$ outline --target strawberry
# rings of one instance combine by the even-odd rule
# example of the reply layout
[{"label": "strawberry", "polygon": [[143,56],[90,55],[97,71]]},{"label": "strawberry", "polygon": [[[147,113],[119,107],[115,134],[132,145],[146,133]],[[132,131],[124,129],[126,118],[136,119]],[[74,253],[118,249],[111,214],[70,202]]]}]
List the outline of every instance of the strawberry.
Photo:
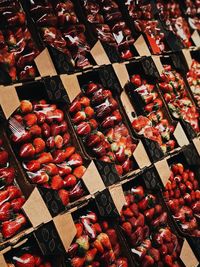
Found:
[{"label": "strawberry", "polygon": [[76,234],[76,238],[78,238],[82,235],[83,231],[83,224],[81,223],[76,223],[75,225],[77,233]]},{"label": "strawberry", "polygon": [[104,233],[102,233],[97,236],[97,240],[100,241],[104,248],[109,250],[110,248],[111,250],[111,245],[108,235]]},{"label": "strawberry", "polygon": [[155,212],[155,208],[151,208],[145,211],[144,212],[145,218],[149,221],[151,221],[153,218]]},{"label": "strawberry", "polygon": [[96,239],[93,244],[93,245],[101,255],[102,254],[104,253],[104,248],[100,241],[97,239]]},{"label": "strawberry", "polygon": [[91,127],[89,123],[87,122],[81,122],[81,124],[80,122],[76,128],[75,126],[78,135],[86,135],[90,134],[91,130]]},{"label": "strawberry", "polygon": [[41,164],[51,163],[53,160],[53,158],[50,152],[46,153],[48,152],[45,152],[41,153],[39,157],[38,156],[37,161]]},{"label": "strawberry", "polygon": [[60,189],[58,192],[58,194],[61,200],[63,205],[66,206],[68,205],[69,201],[69,195],[68,191],[64,189]]},{"label": "strawberry", "polygon": [[8,161],[8,155],[7,151],[3,150],[1,151],[0,152],[0,166],[1,166],[5,165]]},{"label": "strawberry", "polygon": [[158,262],[160,259],[160,254],[159,250],[154,248],[150,248],[148,252],[150,256],[154,259],[155,262]]},{"label": "strawberry", "polygon": [[35,149],[33,145],[30,143],[27,143],[23,144],[20,148],[20,149],[19,153],[20,157],[25,158],[30,158],[34,157],[35,153]]},{"label": "strawberry", "polygon": [[11,185],[12,186],[8,186],[7,189],[9,196],[9,200],[12,200],[18,197],[21,197],[22,196],[22,192],[21,191],[17,186]]},{"label": "strawberry", "polygon": [[62,176],[56,175],[52,177],[51,180],[51,188],[55,190],[59,190],[59,189],[63,188],[64,184],[64,182],[62,178],[60,177]]},{"label": "strawberry", "polygon": [[37,124],[37,117],[34,113],[30,113],[26,115],[23,117],[23,121],[24,120],[26,126],[29,127],[33,126],[33,125]]},{"label": "strawberry", "polygon": [[108,229],[106,232],[106,233],[108,236],[110,240],[111,245],[114,247],[117,243],[118,242],[118,238],[115,230],[113,229]]},{"label": "strawberry", "polygon": [[82,165],[83,164],[83,160],[80,154],[76,153],[73,154],[69,157],[68,162],[67,162],[69,166],[77,167]]},{"label": "strawberry", "polygon": [[155,265],[154,264],[154,259],[149,255],[145,255],[143,260],[142,263],[141,267],[142,266],[143,267],[147,267]]},{"label": "strawberry", "polygon": [[86,168],[82,165],[77,167],[73,170],[73,175],[75,175],[78,179],[82,178],[82,177],[84,174],[86,170]]},{"label": "strawberry", "polygon": [[122,227],[125,233],[129,236],[131,235],[132,231],[132,226],[130,222],[124,222],[122,225]]},{"label": "strawberry", "polygon": [[65,177],[64,178],[64,186],[67,187],[74,187],[76,185],[77,181],[76,176],[72,175],[74,174],[70,174]]},{"label": "strawberry", "polygon": [[71,173],[72,172],[72,168],[69,166],[68,166],[66,162],[64,162],[60,164],[57,164],[58,170],[59,175],[61,176],[65,176]]},{"label": "strawberry", "polygon": [[87,264],[89,264],[93,262],[95,257],[97,253],[97,249],[95,248],[93,248],[91,249],[86,252],[86,256],[85,256]]},{"label": "strawberry", "polygon": [[144,190],[142,186],[139,186],[131,189],[131,193],[135,195],[136,199],[142,199],[144,196]]},{"label": "strawberry", "polygon": [[94,231],[98,234],[100,234],[102,231],[102,229],[99,223],[95,223],[90,227],[93,227],[91,228],[95,230]]},{"label": "strawberry", "polygon": [[17,215],[15,219],[11,221],[6,221],[2,223],[2,234],[4,238],[9,238],[14,235],[26,224],[26,217],[25,219],[24,215],[20,214],[21,215]]},{"label": "strawberry", "polygon": [[78,247],[79,247],[77,243],[72,243],[74,244],[71,244],[68,250],[68,253],[70,257],[71,258],[75,257],[76,253],[77,255]]},{"label": "strawberry", "polygon": [[0,219],[1,223],[3,221],[9,220],[11,215],[11,210],[10,212],[11,208],[11,204],[8,202],[6,202],[0,206]]},{"label": "strawberry", "polygon": [[45,147],[45,143],[43,139],[41,138],[35,138],[33,141],[33,145],[35,148],[35,153],[40,153],[44,151]]},{"label": "strawberry", "polygon": [[55,146],[57,149],[61,149],[63,145],[63,137],[60,135],[56,135],[54,138]]},{"label": "strawberry", "polygon": [[18,212],[22,207],[25,202],[25,198],[23,197],[18,197],[20,198],[13,199],[10,204],[11,204],[11,206],[14,212]]},{"label": "strawberry", "polygon": [[71,105],[69,109],[69,112],[72,113],[77,112],[81,110],[81,104],[78,100],[74,100]]},{"label": "strawberry", "polygon": [[23,114],[24,114],[28,113],[32,111],[33,107],[31,102],[27,100],[22,100],[20,103],[20,109]]},{"label": "strawberry", "polygon": [[15,175],[15,171],[13,167],[7,167],[5,168],[1,168],[0,171],[0,180],[1,184],[5,185],[9,185],[13,183]]},{"label": "strawberry", "polygon": [[23,163],[23,167],[27,170],[31,172],[35,172],[39,170],[41,166],[41,164],[36,160],[33,160],[29,161],[25,163]]},{"label": "strawberry", "polygon": [[15,267],[34,267],[35,265],[35,261],[34,256],[28,253],[26,253],[24,254],[18,258],[19,257],[17,257],[15,265],[17,266]]},{"label": "strawberry", "polygon": [[72,258],[71,261],[71,266],[74,267],[83,267],[85,262],[85,257],[81,258],[76,256],[77,257]]}]

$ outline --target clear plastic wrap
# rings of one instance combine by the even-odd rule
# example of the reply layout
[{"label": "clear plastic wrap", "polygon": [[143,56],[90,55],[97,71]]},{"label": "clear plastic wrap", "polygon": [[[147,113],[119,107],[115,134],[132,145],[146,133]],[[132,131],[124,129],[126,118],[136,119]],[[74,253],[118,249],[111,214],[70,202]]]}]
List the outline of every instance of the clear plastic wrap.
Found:
[{"label": "clear plastic wrap", "polygon": [[157,0],[157,8],[159,12],[160,19],[165,22],[165,27],[169,30],[173,32],[181,41],[185,47],[190,47],[192,44],[190,40],[191,36],[189,26],[186,20],[181,12],[181,9],[179,4],[178,1],[173,0],[166,2],[162,0]]},{"label": "clear plastic wrap", "polygon": [[187,234],[198,237],[200,237],[200,228],[199,224],[200,212],[200,196],[199,183],[197,178],[194,172],[190,169],[186,167],[181,163],[176,163],[171,165],[171,174],[167,183],[165,187],[165,190],[163,194],[165,200],[172,213],[173,217],[178,224],[182,231]]},{"label": "clear plastic wrap", "polygon": [[136,147],[136,145],[133,139],[130,135],[128,129],[123,122],[122,115],[119,109],[119,106],[116,100],[114,99],[111,91],[103,88],[101,84],[91,82],[85,85],[83,89],[85,93],[78,96],[72,103],[69,110],[77,133],[82,139],[90,154],[103,161],[108,162],[114,162],[117,170],[120,175],[127,173],[134,168],[133,159],[132,155]]},{"label": "clear plastic wrap", "polygon": [[132,19],[134,24],[137,31],[141,33],[145,33],[147,38],[150,42],[153,53],[160,53],[167,50],[166,49],[164,39],[165,38],[164,34],[159,26],[159,23],[157,19],[156,21],[153,15],[152,6],[150,3],[146,4],[141,1],[136,3],[134,0],[125,0],[125,4],[127,7],[129,14]]},{"label": "clear plastic wrap", "polygon": [[173,70],[171,66],[169,65],[165,65],[164,68],[165,69],[161,76],[163,82],[159,83],[159,87],[170,110],[172,115],[177,119],[182,119],[190,124],[196,133],[198,133],[200,129],[199,128],[199,112],[190,98],[189,94],[188,94],[186,86],[182,76],[177,71]]},{"label": "clear plastic wrap", "polygon": [[77,231],[76,236],[71,245],[68,251],[67,256],[67,266],[90,266],[107,267],[111,266],[122,267],[128,267],[128,262],[127,257],[123,255],[120,244],[118,235],[115,229],[111,226],[109,222],[105,220],[99,220],[96,213],[87,210],[84,214],[79,217],[75,224]]},{"label": "clear plastic wrap", "polygon": [[84,160],[75,147],[68,129],[68,124],[63,111],[55,104],[48,104],[45,100],[35,101],[22,100],[19,109],[9,118],[9,127],[12,133],[10,137],[12,142],[15,146],[18,156],[22,162],[22,165],[26,172],[31,182],[57,191],[65,207],[70,202],[76,200],[85,194],[85,190],[82,183],[81,179],[86,169],[84,165]]},{"label": "clear plastic wrap", "polygon": [[187,80],[189,85],[191,89],[195,99],[198,105],[199,108],[200,106],[200,63],[198,61],[194,60],[193,59],[192,64],[187,74]]},{"label": "clear plastic wrap", "polygon": [[179,258],[181,247],[179,240],[169,225],[167,212],[163,208],[159,200],[156,195],[146,192],[143,186],[139,185],[130,189],[130,190],[125,192],[126,203],[122,210],[120,220],[120,224],[128,242],[131,248],[131,250],[139,266],[170,266],[182,266],[179,260]]},{"label": "clear plastic wrap", "polygon": [[90,47],[86,39],[85,30],[85,26],[80,23],[75,11],[74,4],[70,0],[66,0],[62,1],[57,0],[52,2],[48,1],[44,2],[38,1],[31,2],[30,13],[35,22],[39,28],[43,40],[47,44],[59,50],[68,56],[70,62],[76,66],[82,68],[86,66],[90,65],[87,53],[90,51]]},{"label": "clear plastic wrap", "polygon": [[26,16],[18,0],[10,2],[3,2],[0,7],[0,20],[3,27],[1,28],[0,33],[0,64],[1,68],[5,71],[13,82],[19,80],[21,81],[33,78],[37,75],[37,70],[34,64],[34,59],[39,53],[37,48],[26,25]]},{"label": "clear plastic wrap", "polygon": [[[135,130],[138,134],[142,134],[145,137],[157,142],[161,148],[164,154],[165,153],[172,150],[175,148],[176,143],[172,136],[174,130],[174,126],[170,124],[170,123],[163,112],[163,102],[162,100],[156,91],[154,84],[150,84],[138,74],[133,74],[130,79],[131,84],[135,87],[134,90],[140,97],[144,103],[143,107],[143,111],[145,116],[136,116],[132,121],[132,125]],[[131,94],[131,88],[129,92]]]},{"label": "clear plastic wrap", "polygon": [[117,3],[112,0],[100,0],[96,1],[92,0],[82,1],[86,13],[87,19],[90,23],[94,25],[98,38],[103,42],[110,45],[116,46],[118,49],[122,59],[128,59],[134,56],[131,50],[131,46],[134,42],[134,39],[129,28],[128,27],[122,16],[122,14]]},{"label": "clear plastic wrap", "polygon": [[1,222],[0,231],[1,239],[7,239],[12,237],[21,230],[22,230],[27,223],[27,219],[23,214],[21,209],[24,203],[25,203],[25,199],[15,180],[16,175],[16,171],[9,158],[9,154],[4,143],[3,139],[0,139],[0,224]]}]

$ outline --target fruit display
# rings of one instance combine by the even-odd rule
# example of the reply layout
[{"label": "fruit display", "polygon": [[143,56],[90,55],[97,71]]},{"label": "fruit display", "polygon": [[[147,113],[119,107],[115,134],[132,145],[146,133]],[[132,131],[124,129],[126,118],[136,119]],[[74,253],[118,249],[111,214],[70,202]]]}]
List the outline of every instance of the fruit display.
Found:
[{"label": "fruit display", "polygon": [[81,179],[86,169],[82,155],[77,151],[69,131],[69,126],[64,114],[63,110],[59,108],[57,104],[50,104],[45,100],[34,101],[22,100],[18,109],[9,119],[9,126],[11,133],[10,138],[12,143],[16,149],[17,157],[22,161],[22,165],[28,176],[31,183],[34,183],[50,189],[57,190],[63,205],[65,205],[76,200],[85,194],[85,190],[82,183]]},{"label": "fruit display", "polygon": [[66,55],[69,59],[69,60],[75,67],[80,68],[90,65],[88,54],[90,47],[87,42],[85,33],[86,29],[84,25],[80,22],[76,12],[73,2],[69,0],[62,1],[58,0],[50,2],[51,1],[30,1],[30,13],[38,28],[43,41],[47,44],[57,49]]},{"label": "fruit display", "polygon": [[164,190],[163,195],[166,202],[168,206],[172,213],[173,218],[174,218],[181,230],[185,233],[193,236],[200,237],[199,223],[200,209],[200,195],[199,184],[197,176],[194,171],[189,168],[184,166],[182,163],[178,162],[171,165],[171,174],[167,183]]},{"label": "fruit display", "polygon": [[188,17],[188,22],[191,28],[191,29],[196,30],[200,30],[200,24],[198,14],[199,16],[200,4],[198,0],[191,1],[193,0],[187,0],[185,1],[186,9],[185,13]]},{"label": "fruit display", "polygon": [[111,0],[100,0],[96,1],[92,0],[88,0],[84,1],[82,0],[80,1],[86,15],[87,20],[91,25],[93,29],[99,40],[106,44],[116,47],[120,55],[121,59],[127,60],[133,57],[134,53],[131,47],[134,42],[133,34],[132,33],[123,17],[118,4],[117,5],[117,1]]},{"label": "fruit display", "polygon": [[183,78],[180,73],[175,70],[170,66],[172,65],[164,65],[164,71],[161,76],[162,82],[159,83],[159,87],[162,94],[165,100],[172,115],[175,119],[182,119],[191,125],[191,126],[196,133],[200,132],[199,131],[199,113],[196,107],[192,101],[187,91],[186,85]]},{"label": "fruit display", "polygon": [[143,106],[141,107],[143,115],[139,115],[138,117],[135,113],[132,122],[132,126],[136,132],[140,135],[142,135],[147,138],[157,142],[162,150],[164,154],[174,149],[176,145],[176,141],[174,139],[172,135],[174,131],[174,127],[168,119],[166,115],[163,111],[163,107],[164,105],[162,100],[156,90],[156,85],[152,83],[148,83],[146,79],[143,79],[141,75],[135,74],[130,77],[130,83],[134,86],[129,88],[129,95],[134,98],[135,96],[132,94],[134,93],[138,95],[142,101]]},{"label": "fruit display", "polygon": [[10,160],[10,156],[7,150],[3,139],[0,139],[0,227],[1,239],[7,239],[12,237],[21,230],[27,225],[27,220],[22,211],[22,207],[25,202],[25,199],[22,193],[15,180],[16,176],[15,169]]},{"label": "fruit display", "polygon": [[43,257],[39,255],[35,255],[31,253],[25,253],[19,256],[18,257],[14,256],[13,257],[12,263],[8,263],[7,266],[10,267],[29,267],[27,266],[34,267],[53,267],[53,265],[47,260],[43,259]]},{"label": "fruit display", "polygon": [[198,106],[199,108],[200,106],[200,64],[197,60],[193,60],[190,69],[187,74],[187,80],[193,94],[195,99]]},{"label": "fruit display", "polygon": [[68,257],[66,266],[76,267],[81,266],[88,266],[107,267],[111,266],[120,267],[128,267],[128,260],[123,254],[118,234],[114,228],[110,224],[107,220],[100,220],[95,212],[89,211],[85,211],[84,214],[79,217],[75,224],[77,232],[76,236],[71,245],[68,251]]},{"label": "fruit display", "polygon": [[168,217],[167,213],[162,207],[158,197],[151,192],[149,193],[142,185],[138,185],[125,192],[126,203],[121,211],[120,224],[124,234],[130,246],[132,252],[139,265],[144,267],[151,266],[182,266],[179,257],[181,249],[181,244],[180,240],[176,235],[168,223]]},{"label": "fruit display", "polygon": [[136,142],[131,136],[128,129],[124,123],[118,102],[114,98],[112,92],[108,89],[104,88],[101,84],[90,82],[83,86],[84,93],[75,98],[70,107],[69,111],[77,133],[82,139],[86,147],[89,154],[102,161],[115,163],[116,170],[117,170],[120,176],[127,173],[135,168],[133,160],[133,153],[136,147]]},{"label": "fruit display", "polygon": [[23,10],[19,1],[15,0],[16,1],[1,1],[0,6],[0,12],[1,16],[0,20],[2,26],[0,30],[0,68],[9,78],[12,82],[21,81],[27,80],[33,78],[37,75],[37,70],[34,64],[34,59],[39,53],[39,52],[33,40],[30,32],[27,26],[26,16],[24,10]]},{"label": "fruit display", "polygon": [[151,3],[144,4],[142,1],[138,2],[136,2],[132,0],[125,0],[125,4],[128,10],[130,16],[134,24],[137,31],[141,33],[144,33],[147,38],[148,41],[154,54],[158,54],[167,50],[164,33],[161,29],[159,21],[154,18],[152,7]]},{"label": "fruit display", "polygon": [[157,0],[156,3],[159,14],[159,16],[162,22],[164,22],[166,29],[172,32],[177,36],[184,46],[185,47],[189,48],[192,44],[190,40],[191,36],[191,34],[189,26],[181,11],[180,4],[175,0],[165,1],[161,0]]}]

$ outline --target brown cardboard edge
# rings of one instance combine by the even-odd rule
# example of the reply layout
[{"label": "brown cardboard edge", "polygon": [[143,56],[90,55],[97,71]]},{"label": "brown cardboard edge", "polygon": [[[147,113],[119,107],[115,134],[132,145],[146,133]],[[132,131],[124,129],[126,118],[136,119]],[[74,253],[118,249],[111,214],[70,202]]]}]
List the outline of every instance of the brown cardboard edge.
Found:
[{"label": "brown cardboard edge", "polygon": [[8,267],[8,266],[3,255],[4,254],[0,254],[0,266],[3,267]]},{"label": "brown cardboard edge", "polygon": [[88,190],[90,194],[94,194],[98,192],[99,191],[103,191],[105,188],[105,186],[101,177],[96,167],[96,166],[93,161],[89,164],[89,165],[84,174],[82,178],[82,179]]},{"label": "brown cardboard edge", "polygon": [[189,144],[189,141],[180,123],[181,122],[178,122],[175,129],[173,134],[176,139],[179,146],[182,147]]},{"label": "brown cardboard edge", "polygon": [[192,141],[196,149],[199,156],[200,156],[200,140],[197,136],[197,138],[194,138]]},{"label": "brown cardboard edge", "polygon": [[76,234],[76,229],[71,213],[67,213],[60,215],[56,216],[53,220],[61,240],[66,251],[67,252]]},{"label": "brown cardboard edge", "polygon": [[195,30],[191,36],[191,38],[193,41],[195,45],[195,46],[200,47],[200,38],[199,34],[197,30]]},{"label": "brown cardboard edge", "polygon": [[187,267],[197,267],[199,263],[193,252],[186,239],[185,239],[183,244],[180,256],[180,258]]},{"label": "brown cardboard edge", "polygon": [[123,63],[115,63],[112,65],[118,79],[122,88],[124,88],[125,84],[130,80],[128,72],[126,68],[126,65]]},{"label": "brown cardboard edge", "polygon": [[135,111],[132,104],[131,103],[128,96],[125,91],[122,91],[121,95],[120,96],[121,101],[127,115],[131,123],[133,119],[132,113],[135,112]]},{"label": "brown cardboard edge", "polygon": [[98,40],[95,44],[90,51],[91,54],[97,64],[97,65],[101,66],[102,65],[106,65],[111,64],[111,63],[102,45],[100,41]]},{"label": "brown cardboard edge", "polygon": [[17,94],[16,89],[14,85],[10,85],[12,86],[1,86],[0,89],[0,104],[4,113],[4,114],[7,120],[10,116],[11,116],[16,109],[20,106],[20,101]]},{"label": "brown cardboard edge", "polygon": [[25,203],[22,208],[26,215],[29,219],[33,227],[35,228],[42,224],[42,223],[46,223],[50,221],[52,218],[48,209],[46,205],[43,200],[41,195],[37,188],[35,188]]},{"label": "brown cardboard edge", "polygon": [[191,68],[192,62],[192,57],[190,51],[191,50],[186,49],[182,49],[182,52],[184,56],[189,69]]},{"label": "brown cardboard edge", "polygon": [[169,166],[167,162],[167,159],[166,158],[162,160],[155,163],[154,165],[157,171],[164,186],[165,186],[169,179],[171,172]]},{"label": "brown cardboard edge", "polygon": [[151,165],[151,162],[148,156],[143,144],[141,140],[140,140],[134,152],[133,151],[133,155],[140,169],[144,169],[143,168]]},{"label": "brown cardboard edge", "polygon": [[52,76],[57,75],[57,73],[53,63],[51,57],[47,48],[45,48],[34,60],[35,63],[39,72],[40,76],[44,77],[47,76]]},{"label": "brown cardboard edge", "polygon": [[68,75],[66,74],[62,74],[64,75],[60,75],[61,80],[66,91],[71,102],[81,93],[81,89],[78,81],[77,74]]},{"label": "brown cardboard edge", "polygon": [[155,56],[153,55],[151,56],[154,63],[160,75],[161,77],[161,75],[164,71],[164,68],[161,62],[160,57],[161,56]]},{"label": "brown cardboard edge", "polygon": [[111,186],[109,189],[110,194],[117,210],[120,215],[121,213],[121,211],[126,202],[122,186],[123,185],[119,184],[117,185]]},{"label": "brown cardboard edge", "polygon": [[135,41],[134,45],[137,51],[140,56],[151,56],[150,50],[149,49],[147,45],[143,36],[144,35],[140,35],[136,41]]}]

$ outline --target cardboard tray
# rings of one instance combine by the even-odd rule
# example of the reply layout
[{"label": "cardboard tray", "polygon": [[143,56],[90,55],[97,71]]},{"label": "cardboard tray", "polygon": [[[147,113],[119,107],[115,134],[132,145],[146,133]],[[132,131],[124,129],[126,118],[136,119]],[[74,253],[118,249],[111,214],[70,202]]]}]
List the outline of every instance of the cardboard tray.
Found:
[{"label": "cardboard tray", "polygon": [[[77,210],[76,210],[71,213],[74,221],[75,223],[78,222],[79,218],[84,215],[87,214],[87,211],[91,211],[96,213],[98,218],[99,218],[98,222],[103,222],[101,221],[106,220],[111,228],[114,228],[117,233],[117,236],[119,241],[120,247],[121,245],[122,256],[125,256],[128,260],[128,266],[134,267],[135,265],[134,261],[129,251],[128,246],[124,241],[123,237],[120,232],[116,224],[115,219],[111,218],[109,218],[106,216],[101,216],[100,210],[98,204],[98,202],[92,199],[91,199]],[[67,267],[69,263],[69,267],[70,266],[70,262],[67,253],[66,256],[66,260],[65,262]]]},{"label": "cardboard tray", "polygon": [[[39,28],[36,24],[31,16],[30,11],[30,1],[21,0],[23,7],[26,12],[28,19],[29,24],[31,25],[32,31],[36,36],[44,50],[42,51],[45,52],[39,56],[37,63],[36,61],[36,65],[39,65],[41,75],[43,77],[48,75],[49,71],[48,72],[45,70],[47,59],[51,67],[51,71],[53,75],[66,73],[68,74],[73,73],[80,70],[81,69],[76,69],[70,61],[70,59],[67,55],[55,48],[49,45],[46,45],[42,39],[42,38],[39,32]],[[91,47],[92,47],[94,43],[93,39],[95,39],[93,37],[88,29],[87,24],[85,34],[88,42]],[[76,14],[78,16],[79,22],[84,24],[81,14],[80,10],[76,2],[77,1],[73,1]],[[91,64],[91,65],[95,65],[96,63],[93,57],[92,57],[91,53],[87,53],[87,56]],[[53,0],[49,0],[50,3],[53,3]],[[85,68],[89,68],[92,66],[89,66]]]},{"label": "cardboard tray", "polygon": [[[175,163],[183,163],[183,165],[190,169],[195,173],[195,177],[197,178],[198,182],[200,182],[200,158],[193,144],[190,144],[174,155],[165,159],[164,159],[158,163],[156,167],[158,175],[158,180],[161,181],[160,187],[161,191],[164,189],[164,186],[167,182],[170,175],[170,166]],[[166,207],[173,223],[176,228],[176,229],[180,236],[186,238],[192,249],[198,260],[200,261],[200,238],[192,236],[182,231],[178,224],[173,217],[170,210],[168,206],[166,204]],[[161,194],[162,198],[165,203],[162,193]]]},{"label": "cardboard tray", "polygon": [[[115,99],[119,105],[119,109],[123,117],[123,121],[128,128],[130,134],[138,145],[133,155],[134,156],[136,169],[132,171],[139,171],[140,166],[140,170],[150,164],[148,157],[146,153],[142,144],[136,139],[133,136],[126,117],[126,114],[122,106],[120,98],[118,97],[121,93],[121,89],[119,84],[113,71],[111,66],[106,66],[90,71],[86,71],[81,75],[74,75],[68,76],[64,75],[60,77],[66,90],[69,98],[71,102],[82,92],[82,86],[86,84],[90,81],[101,83],[104,87],[111,90]],[[95,160],[98,169],[101,174],[103,179],[106,186],[113,184],[121,179],[123,179],[126,175],[123,177],[119,177],[115,170],[114,163],[103,162],[95,158],[91,152],[85,145],[81,138],[78,138],[81,144],[85,154],[90,158]],[[110,180],[108,176],[109,176],[110,171],[112,172],[112,176]],[[73,92],[69,89],[73,87]],[[132,172],[127,174],[128,176],[132,174]]]},{"label": "cardboard tray", "polygon": [[[75,206],[79,203],[86,200],[85,199],[90,193],[94,193],[98,191],[104,189],[104,185],[102,181],[100,176],[97,171],[94,164],[83,154],[78,142],[73,128],[70,122],[67,113],[66,115],[66,119],[68,123],[69,131],[71,134],[72,142],[76,148],[76,149],[82,156],[84,161],[84,165],[88,168],[87,169],[82,179],[82,183],[85,189],[85,196],[76,201],[71,203],[65,208],[59,199],[57,191],[51,189],[47,189],[40,186],[38,186],[40,193],[50,212],[52,216],[55,216],[62,211],[69,209]],[[40,80],[33,82],[28,83],[25,85],[13,87],[5,88],[5,95],[9,94],[9,88],[13,89],[10,92],[13,92],[16,98],[16,103],[14,99],[9,96],[12,101],[11,103],[8,97],[8,99],[4,101],[4,111],[6,111],[6,106],[12,106],[12,110],[9,110],[9,112],[4,112],[8,119],[13,112],[19,105],[19,99],[46,99],[50,104],[54,98],[53,94],[50,93],[53,92],[56,94],[56,92],[59,92],[60,84],[57,84],[58,88],[58,91],[56,91],[55,84],[56,84],[55,79],[47,82],[47,78],[44,80]],[[66,113],[66,108],[64,104],[63,95],[59,94],[53,102],[59,104],[64,110]],[[91,183],[89,178],[92,171],[94,175],[94,179]],[[14,150],[17,156],[17,147],[13,145]],[[23,179],[27,180],[27,176]],[[88,189],[90,192],[89,194]]]},{"label": "cardboard tray", "polygon": [[[124,192],[129,190],[135,186],[137,186],[142,185],[146,193],[150,193],[155,195],[158,201],[161,205],[164,211],[168,213],[167,207],[162,198],[161,195],[159,188],[160,187],[160,183],[157,177],[157,175],[155,167],[151,166],[144,170],[135,177],[134,177],[129,181],[122,181],[122,187]],[[185,246],[185,243],[184,238],[181,237],[174,226],[173,222],[171,218],[168,214],[168,218],[167,222],[170,227],[175,235],[177,236],[180,243],[182,247],[182,250]],[[134,261],[138,267],[141,266],[141,263],[138,263],[138,261],[131,251],[130,245],[128,245],[129,247],[129,254],[130,252]],[[118,223],[118,227],[126,243],[130,244],[129,243],[123,232],[123,228],[119,225],[119,221]],[[180,258],[180,262],[181,266],[189,266],[186,261],[184,264],[184,258],[182,258],[182,252]],[[192,257],[193,259],[193,255],[189,255]]]},{"label": "cardboard tray", "polygon": [[139,94],[135,92],[135,88],[133,84],[130,83],[130,77],[134,74],[138,74],[138,73],[150,83],[155,84],[155,90],[163,102],[163,106],[161,110],[164,114],[164,118],[168,119],[169,123],[175,127],[175,132],[170,136],[177,141],[177,146],[173,151],[169,151],[167,154],[173,153],[182,146],[188,143],[187,137],[183,138],[184,134],[183,130],[177,122],[172,119],[160,93],[159,92],[156,83],[160,76],[151,57],[136,59],[128,63],[122,65],[112,64],[122,88],[125,88],[121,95],[122,103],[126,111],[127,116],[130,127],[135,137],[141,139],[151,161],[154,162],[164,157],[163,152],[157,142],[138,134],[134,129],[131,124],[133,118],[132,114],[141,115],[145,116],[144,109],[145,104]]}]

